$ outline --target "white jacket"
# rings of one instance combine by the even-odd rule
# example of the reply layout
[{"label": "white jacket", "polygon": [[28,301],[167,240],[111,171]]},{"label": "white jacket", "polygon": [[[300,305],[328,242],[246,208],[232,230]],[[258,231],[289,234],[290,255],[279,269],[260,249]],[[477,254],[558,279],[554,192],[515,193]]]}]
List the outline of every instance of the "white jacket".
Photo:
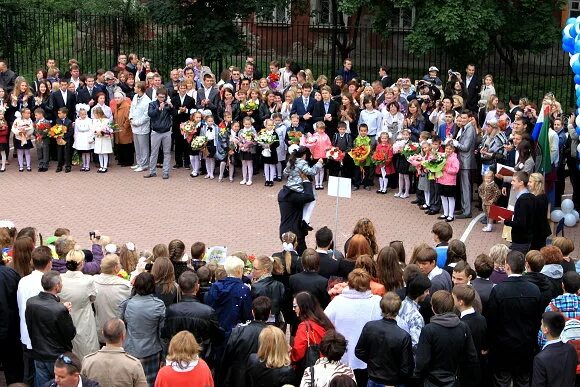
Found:
[{"label": "white jacket", "polygon": [[139,134],[144,135],[150,133],[150,118],[148,115],[148,107],[151,101],[151,100],[145,93],[141,98],[136,94],[133,98],[131,105],[129,115],[129,119],[131,120],[132,132],[135,134]]}]

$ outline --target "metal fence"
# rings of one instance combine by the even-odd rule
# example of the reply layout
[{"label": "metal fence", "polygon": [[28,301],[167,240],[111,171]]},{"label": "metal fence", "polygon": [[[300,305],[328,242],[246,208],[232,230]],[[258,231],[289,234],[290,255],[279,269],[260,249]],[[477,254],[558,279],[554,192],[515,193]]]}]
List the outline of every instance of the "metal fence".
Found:
[{"label": "metal fence", "polygon": [[[204,52],[187,52],[176,37],[181,37],[181,27],[156,24],[146,17],[129,17],[122,15],[92,15],[80,11],[65,14],[36,10],[5,11],[0,5],[0,56],[6,58],[13,69],[22,75],[31,76],[40,68],[44,67],[47,58],[55,58],[63,71],[69,58],[76,58],[84,72],[92,72],[99,68],[109,69],[114,65],[118,54],[133,52],[151,59],[154,66],[166,77],[171,68],[183,66],[185,58],[194,55],[204,57]],[[389,39],[375,34],[370,26],[349,27],[312,24],[304,17],[288,23],[262,23],[256,20],[237,22],[237,28],[243,42],[237,53],[230,53],[207,63],[218,76],[222,69],[232,65],[243,67],[246,55],[254,56],[262,72],[267,72],[269,62],[276,59],[283,64],[286,58],[292,58],[303,68],[310,68],[315,76],[325,73],[330,79],[341,65],[346,54],[353,59],[355,69],[364,80],[377,79],[377,68],[382,65],[390,67],[394,78],[405,76],[414,79],[422,77],[430,65],[435,65],[444,73],[451,68],[458,70],[442,49],[436,49],[425,55],[415,55],[410,51],[405,38],[409,33],[408,29],[391,29]],[[550,90],[567,106],[572,106],[574,101],[573,75],[568,64],[568,57],[556,41],[553,46],[539,53],[511,52],[514,62],[511,68],[493,51],[475,63],[481,76],[491,73],[494,77],[496,90],[502,99],[515,94],[537,101]],[[351,46],[352,50],[343,50],[344,46]]]}]

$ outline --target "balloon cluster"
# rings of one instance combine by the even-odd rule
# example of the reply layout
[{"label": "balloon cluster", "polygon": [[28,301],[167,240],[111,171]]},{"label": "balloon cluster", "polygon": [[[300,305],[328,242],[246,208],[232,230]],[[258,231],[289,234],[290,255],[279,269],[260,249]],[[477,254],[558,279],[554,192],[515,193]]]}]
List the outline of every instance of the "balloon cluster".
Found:
[{"label": "balloon cluster", "polygon": [[574,227],[580,219],[580,215],[578,211],[574,210],[574,202],[570,199],[564,199],[561,204],[561,209],[556,209],[551,212],[550,217],[553,222],[557,223],[564,219],[564,224],[569,227]]},{"label": "balloon cluster", "polygon": [[[575,92],[577,109],[576,110],[576,117],[575,121],[577,134],[580,135],[580,18],[570,18],[566,21],[566,25],[562,31],[562,47],[565,52],[569,54],[570,59],[569,63],[574,73]],[[580,154],[580,145],[578,145],[577,150],[578,154]],[[580,170],[580,163],[577,168]]]}]

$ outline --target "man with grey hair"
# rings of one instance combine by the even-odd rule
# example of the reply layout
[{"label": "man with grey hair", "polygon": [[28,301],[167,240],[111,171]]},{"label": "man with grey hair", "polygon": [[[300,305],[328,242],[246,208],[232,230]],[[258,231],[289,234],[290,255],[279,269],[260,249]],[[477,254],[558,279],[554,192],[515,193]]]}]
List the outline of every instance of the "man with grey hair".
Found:
[{"label": "man with grey hair", "polygon": [[115,92],[120,91],[122,91],[118,85],[117,84],[118,81],[115,77],[114,73],[111,71],[107,71],[104,76],[105,78],[105,87],[107,99],[107,102],[111,101],[115,98],[114,97]]},{"label": "man with grey hair", "polygon": [[70,312],[72,305],[68,303],[61,303],[58,295],[62,289],[62,284],[60,273],[53,271],[49,271],[41,277],[42,292],[27,300],[25,317],[32,346],[32,355],[35,366],[35,386],[42,386],[49,381],[54,378],[54,362],[62,353],[72,351],[72,341],[76,334],[76,330]]},{"label": "man with grey hair", "polygon": [[102,329],[102,336],[104,337],[106,344],[102,349],[85,357],[83,361],[81,375],[98,382],[101,387],[147,387],[147,383],[141,362],[136,358],[126,353],[122,346],[126,335],[126,331],[124,322],[118,318],[112,318],[105,322]]},{"label": "man with grey hair", "polygon": [[244,266],[244,261],[237,257],[227,256],[224,266],[227,274],[227,277],[215,282],[210,288],[205,298],[205,303],[213,308],[216,312],[220,326],[226,331],[226,340],[230,334],[232,329],[238,324],[252,319],[252,298],[250,288],[242,282],[242,278]]}]

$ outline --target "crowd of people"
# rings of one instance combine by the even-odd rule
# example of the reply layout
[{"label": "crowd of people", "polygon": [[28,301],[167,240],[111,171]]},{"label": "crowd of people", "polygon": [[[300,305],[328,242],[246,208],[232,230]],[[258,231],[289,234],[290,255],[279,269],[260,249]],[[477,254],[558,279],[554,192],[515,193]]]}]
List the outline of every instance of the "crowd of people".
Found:
[{"label": "crowd of people", "polygon": [[469,263],[465,244],[454,237],[450,223],[440,220],[432,226],[433,245],[419,244],[410,249],[397,240],[379,248],[373,223],[364,217],[358,221],[342,252],[334,245],[332,231],[325,226],[316,231],[316,245],[297,254],[298,238],[292,231],[281,234],[281,248],[268,255],[250,255],[240,251],[213,261],[203,242],[194,242],[189,250],[181,239],[156,245],[152,251],[139,251],[132,242],[117,242],[95,230],[85,248],[63,227],[46,239],[30,226],[19,230],[9,221],[0,221],[0,244],[3,256],[0,265],[0,362],[8,385],[53,386],[228,386],[253,387],[298,386],[321,387],[370,386],[578,386],[578,350],[580,346],[580,282],[572,239],[556,236],[550,245],[523,253],[499,244],[476,256],[473,268]]}]

